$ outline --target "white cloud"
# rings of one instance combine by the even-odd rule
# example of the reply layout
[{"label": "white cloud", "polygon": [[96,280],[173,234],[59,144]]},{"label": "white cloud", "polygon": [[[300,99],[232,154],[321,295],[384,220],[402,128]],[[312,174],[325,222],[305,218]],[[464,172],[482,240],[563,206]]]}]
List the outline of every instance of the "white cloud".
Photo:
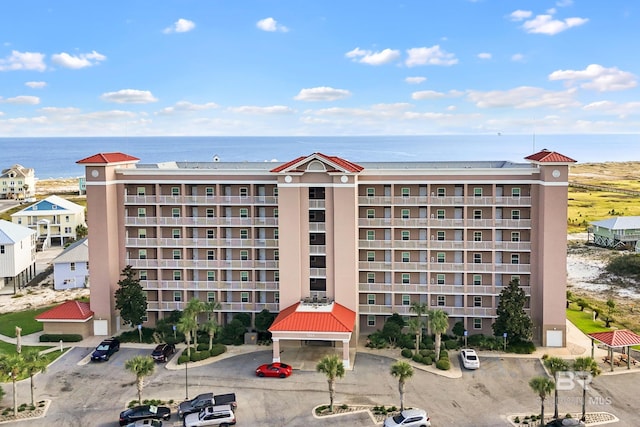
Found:
[{"label": "white cloud", "polygon": [[80,112],[80,108],[70,107],[44,107],[38,110],[41,112],[50,115],[63,115],[76,114]]},{"label": "white cloud", "polygon": [[44,88],[47,84],[46,82],[40,81],[32,81],[28,82],[25,82],[25,86],[29,87],[33,89],[37,89]]},{"label": "white cloud", "polygon": [[369,50],[363,50],[359,48],[356,48],[351,51],[346,53],[345,56],[357,62],[372,65],[381,65],[395,61],[400,58],[400,51],[391,49],[388,48],[378,52],[374,52]]},{"label": "white cloud", "polygon": [[481,53],[480,53],[476,56],[480,59],[490,59],[492,58],[492,54],[491,53],[483,52]]},{"label": "white cloud", "polygon": [[164,29],[163,32],[165,34],[178,33],[182,33],[191,31],[197,26],[194,22],[186,19],[180,18],[174,23],[170,26]]},{"label": "white cloud", "polygon": [[428,79],[425,77],[406,77],[405,80],[406,83],[411,84],[418,84],[422,83]]},{"label": "white cloud", "polygon": [[109,92],[102,94],[100,98],[106,101],[111,102],[125,104],[144,104],[148,103],[157,102],[158,100],[154,97],[150,91],[146,91],[131,89],[124,89],[116,92]]},{"label": "white cloud", "polygon": [[66,68],[79,69],[93,66],[106,59],[107,57],[95,51],[91,53],[75,55],[71,55],[65,52],[58,54],[53,54],[51,58],[53,63]]},{"label": "white cloud", "polygon": [[520,53],[516,53],[511,56],[511,60],[515,62],[522,62],[524,59],[524,55]]},{"label": "white cloud", "polygon": [[549,80],[565,80],[569,86],[573,86],[579,81],[587,80],[587,82],[580,84],[581,88],[599,91],[599,92],[625,90],[632,88],[637,86],[636,76],[629,72],[622,71],[615,67],[606,68],[598,64],[591,64],[583,70],[559,70],[552,72],[549,76]]},{"label": "white cloud", "polygon": [[272,17],[259,20],[256,24],[256,27],[264,31],[271,32],[288,32],[289,30],[287,27],[280,24]]},{"label": "white cloud", "polygon": [[621,118],[626,118],[630,115],[636,115],[640,114],[640,102],[616,103],[612,101],[605,100],[593,102],[584,106],[582,110],[598,113],[598,114],[615,115]]},{"label": "white cloud", "polygon": [[556,2],[556,6],[561,7],[567,7],[573,5],[573,0],[559,0]]},{"label": "white cloud", "polygon": [[22,105],[36,105],[40,103],[40,98],[35,96],[16,96],[16,97],[1,99],[0,102],[7,104]]},{"label": "white cloud", "polygon": [[342,89],[336,89],[329,87],[316,87],[314,88],[306,88],[301,90],[294,98],[295,100],[304,101],[333,101],[343,99],[351,96],[350,91]]},{"label": "white cloud", "polygon": [[528,18],[532,16],[532,12],[530,11],[520,10],[516,10],[510,14],[510,17],[512,21],[521,21]]},{"label": "white cloud", "polygon": [[412,99],[418,100],[433,99],[438,99],[448,97],[458,97],[463,95],[464,93],[456,90],[452,90],[446,93],[444,92],[439,92],[431,90],[426,90],[424,91],[420,91],[412,93]]},{"label": "white cloud", "polygon": [[536,87],[523,86],[505,91],[489,91],[485,92],[477,91],[468,91],[467,96],[468,100],[475,103],[478,108],[509,108],[522,109],[542,107],[554,108],[555,109],[580,106],[579,102],[575,100],[575,89],[571,89],[564,91],[552,91]]},{"label": "white cloud", "polygon": [[248,106],[232,107],[228,108],[228,110],[235,113],[250,114],[266,115],[277,114],[291,114],[295,112],[291,107],[275,105],[277,106],[259,107],[261,106]]},{"label": "white cloud", "polygon": [[219,105],[215,103],[195,104],[187,101],[179,101],[173,106],[165,108],[155,114],[172,114],[177,112],[190,111],[199,111],[211,109],[219,108]]},{"label": "white cloud", "polygon": [[552,14],[546,14],[542,15],[538,15],[534,18],[523,23],[522,28],[528,33],[554,35],[574,27],[580,26],[585,24],[590,20],[586,18],[573,17],[562,20],[553,19]]},{"label": "white cloud", "polygon": [[46,70],[46,66],[44,62],[45,55],[40,53],[32,52],[21,52],[13,50],[9,57],[0,60],[0,71],[27,70],[44,71]]},{"label": "white cloud", "polygon": [[377,111],[403,111],[414,106],[409,103],[380,103],[378,104],[373,104],[371,107],[372,110]]},{"label": "white cloud", "polygon": [[437,65],[450,66],[458,63],[458,61],[454,54],[448,53],[441,49],[439,45],[435,45],[431,47],[412,48],[407,50],[408,57],[404,63],[409,67],[424,65]]}]

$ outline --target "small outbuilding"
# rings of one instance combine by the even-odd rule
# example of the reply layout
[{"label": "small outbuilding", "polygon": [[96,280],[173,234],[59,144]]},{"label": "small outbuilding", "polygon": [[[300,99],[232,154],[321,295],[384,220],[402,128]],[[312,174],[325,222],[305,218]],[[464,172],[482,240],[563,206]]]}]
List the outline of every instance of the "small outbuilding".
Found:
[{"label": "small outbuilding", "polygon": [[[602,343],[608,350],[608,354],[603,360],[604,364],[609,364],[612,372],[615,364],[617,366],[626,365],[628,370],[633,365],[637,365],[638,361],[630,357],[630,347],[640,345],[640,335],[625,329],[623,330],[616,330],[604,332],[592,333],[588,335],[591,339],[592,343],[592,358],[594,353],[595,341]],[[613,355],[616,348],[622,352],[618,355]]]},{"label": "small outbuilding", "polygon": [[640,252],[640,216],[627,216],[610,218],[603,220],[592,222],[589,228],[589,241],[599,246],[603,247],[619,249],[625,249]]},{"label": "small outbuilding", "polygon": [[43,332],[46,334],[78,334],[85,338],[92,335],[93,331],[93,324],[92,320],[94,315],[93,311],[91,311],[89,303],[75,300],[70,300],[42,313],[35,317],[36,320],[43,323]]}]

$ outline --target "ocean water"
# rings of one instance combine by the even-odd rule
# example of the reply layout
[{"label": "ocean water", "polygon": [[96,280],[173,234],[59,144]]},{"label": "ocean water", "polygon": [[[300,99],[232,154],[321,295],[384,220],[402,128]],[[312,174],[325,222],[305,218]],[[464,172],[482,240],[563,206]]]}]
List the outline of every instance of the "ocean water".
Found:
[{"label": "ocean water", "polygon": [[36,177],[40,179],[83,176],[84,171],[76,162],[97,153],[106,152],[122,152],[139,158],[141,163],[154,163],[168,161],[210,161],[217,155],[221,161],[264,161],[283,162],[315,152],[339,156],[354,162],[383,161],[507,160],[521,162],[527,156],[544,148],[562,153],[582,163],[616,161],[640,161],[640,135],[495,135],[362,136],[294,137],[64,137],[46,138],[0,138],[0,170],[18,164],[35,169]]}]

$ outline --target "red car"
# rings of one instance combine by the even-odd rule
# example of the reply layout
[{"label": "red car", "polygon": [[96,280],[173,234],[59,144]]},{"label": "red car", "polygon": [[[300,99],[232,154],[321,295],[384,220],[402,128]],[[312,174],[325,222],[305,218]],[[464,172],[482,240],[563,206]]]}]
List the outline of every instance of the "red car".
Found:
[{"label": "red car", "polygon": [[292,366],[282,363],[275,362],[270,364],[264,364],[260,366],[256,369],[256,375],[260,377],[275,377],[284,378],[290,376],[292,372]]}]

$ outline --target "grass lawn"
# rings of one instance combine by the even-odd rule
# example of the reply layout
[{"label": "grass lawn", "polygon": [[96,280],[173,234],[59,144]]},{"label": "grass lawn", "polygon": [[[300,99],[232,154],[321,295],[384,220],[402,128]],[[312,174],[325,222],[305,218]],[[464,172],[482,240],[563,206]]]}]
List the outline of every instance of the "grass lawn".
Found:
[{"label": "grass lawn", "polygon": [[572,303],[566,311],[567,319],[570,321],[584,333],[588,334],[596,332],[602,332],[611,331],[611,328],[606,328],[603,321],[599,320],[593,321],[592,318],[593,315],[591,310],[580,311],[580,308],[576,305]]},{"label": "grass lawn", "polygon": [[16,337],[15,328],[17,326],[22,327],[22,336],[42,331],[43,329],[43,324],[35,320],[35,316],[51,308],[51,306],[41,308],[8,313],[0,314],[0,334],[10,337]]}]

